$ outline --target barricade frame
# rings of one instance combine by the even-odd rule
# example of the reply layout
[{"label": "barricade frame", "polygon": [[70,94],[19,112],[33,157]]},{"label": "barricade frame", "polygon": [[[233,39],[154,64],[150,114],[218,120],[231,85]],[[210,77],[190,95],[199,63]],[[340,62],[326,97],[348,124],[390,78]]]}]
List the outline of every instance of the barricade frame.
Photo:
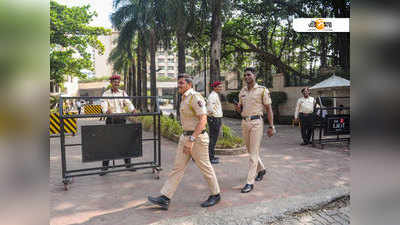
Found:
[{"label": "barricade frame", "polygon": [[[317,148],[317,143],[322,150],[325,144],[330,143],[342,143],[347,142],[347,147],[350,147],[351,139],[351,124],[350,126],[350,134],[343,134],[337,133],[334,135],[326,135],[326,131],[328,124],[328,120],[322,116],[322,110],[327,110],[327,111],[332,110],[336,111],[337,110],[348,110],[349,112],[348,114],[328,114],[325,116],[338,116],[336,115],[349,116],[350,117],[350,107],[331,107],[317,108],[316,105],[314,106],[313,117],[314,117],[312,131],[312,146]],[[323,96],[318,97],[320,103],[322,103],[322,99],[347,99],[351,100],[349,96],[339,97]],[[315,130],[318,129],[318,138],[315,138]],[[318,109],[320,112],[321,116],[317,116]],[[348,137],[343,137],[343,135],[348,135]]]},{"label": "barricade frame", "polygon": [[[154,174],[154,179],[159,179],[159,174],[162,169],[161,166],[161,113],[159,105],[159,96],[138,96],[104,97],[91,96],[75,97],[60,96],[59,103],[60,126],[60,135],[61,159],[62,181],[64,185],[64,190],[68,190],[68,185],[72,183],[72,178],[77,177],[94,175],[98,175],[102,173],[101,170],[104,167],[95,167],[72,170],[67,170],[66,147],[78,146],[82,146],[82,143],[76,144],[65,144],[65,139],[66,135],[64,127],[64,118],[90,118],[113,117],[123,117],[125,118],[130,117],[153,116],[153,138],[146,139],[142,139],[142,141],[153,141],[153,160],[145,162],[131,163],[129,165],[134,167],[134,169],[152,169],[152,173]],[[128,113],[108,114],[78,114],[70,115],[64,114],[63,107],[63,102],[67,99],[110,99],[139,99],[139,101],[148,101],[146,99],[155,100],[154,108],[153,112]],[[114,165],[108,167],[107,173],[111,173],[127,171],[131,171],[133,168],[117,169],[114,168],[123,167],[126,165]],[[94,171],[100,170],[97,172],[84,173],[88,171]]]}]

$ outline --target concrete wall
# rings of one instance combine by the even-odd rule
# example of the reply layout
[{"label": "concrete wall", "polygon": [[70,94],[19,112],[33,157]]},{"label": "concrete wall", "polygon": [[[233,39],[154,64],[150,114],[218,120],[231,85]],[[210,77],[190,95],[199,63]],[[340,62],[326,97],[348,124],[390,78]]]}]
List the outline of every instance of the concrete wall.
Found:
[{"label": "concrete wall", "polygon": [[287,94],[287,99],[286,103],[279,106],[279,111],[281,116],[294,116],[295,108],[297,101],[298,98],[302,97],[301,90],[306,86],[288,87],[284,87],[285,83],[284,74],[281,73],[273,75],[273,88],[269,88],[271,92],[275,91],[284,92]]},{"label": "concrete wall", "polygon": [[[302,97],[301,90],[306,86],[285,87],[285,79],[283,73],[280,73],[273,75],[273,82],[272,80],[273,87],[269,89],[272,92],[285,92],[287,95],[287,99],[286,103],[279,106],[280,116],[294,116],[295,109],[298,98]],[[329,89],[329,90],[310,91],[312,92],[311,96],[315,97],[322,96],[333,96],[333,90]],[[343,97],[350,96],[350,88],[338,88],[340,89],[335,89],[337,97]],[[350,107],[350,103],[349,99],[337,99],[337,107],[341,104],[345,107]],[[227,110],[229,111],[234,110],[233,105],[227,102],[222,103],[223,110]],[[230,73],[226,78],[225,82],[234,82],[230,80],[236,79],[236,75],[234,73]],[[225,88],[222,93],[226,96],[229,92],[237,91],[239,90],[228,90]]]}]

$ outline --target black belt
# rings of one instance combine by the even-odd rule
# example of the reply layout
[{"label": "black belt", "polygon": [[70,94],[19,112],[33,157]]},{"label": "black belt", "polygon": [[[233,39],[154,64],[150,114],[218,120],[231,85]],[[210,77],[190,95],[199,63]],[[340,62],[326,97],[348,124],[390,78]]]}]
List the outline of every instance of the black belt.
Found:
[{"label": "black belt", "polygon": [[[190,135],[191,135],[195,132],[193,131],[183,131],[183,135],[187,136]],[[207,131],[205,130],[204,130],[200,133],[203,134]]]},{"label": "black belt", "polygon": [[260,115],[252,115],[254,116],[242,117],[243,120],[251,120],[260,119],[263,117]]}]

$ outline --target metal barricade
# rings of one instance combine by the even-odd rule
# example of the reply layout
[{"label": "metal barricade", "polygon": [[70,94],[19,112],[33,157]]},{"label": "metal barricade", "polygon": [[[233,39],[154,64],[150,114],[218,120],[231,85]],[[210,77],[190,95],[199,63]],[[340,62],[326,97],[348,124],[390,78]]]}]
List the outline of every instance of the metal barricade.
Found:
[{"label": "metal barricade", "polygon": [[[314,107],[313,117],[314,116],[312,135],[312,146],[315,147],[319,145],[322,150],[325,144],[330,143],[335,143],[346,142],[349,147],[351,140],[350,117],[350,107],[339,106],[338,108],[336,105],[336,100],[341,99],[347,101],[350,106],[350,97],[317,97],[320,107]],[[324,107],[322,103],[325,99],[334,102],[333,107]],[[318,130],[318,136],[319,137],[315,138],[315,131]]]},{"label": "metal barricade", "polygon": [[[68,114],[63,112],[63,107],[59,107],[60,129],[61,163],[62,177],[65,190],[68,190],[68,186],[72,181],[72,177],[77,177],[93,175],[99,175],[105,172],[103,166],[90,167],[75,169],[70,169],[67,158],[67,148],[79,146],[82,153],[81,161],[84,163],[107,160],[113,161],[112,165],[107,167],[107,173],[112,173],[126,171],[132,171],[140,169],[152,169],[155,179],[159,179],[159,173],[161,169],[161,129],[160,118],[159,97],[155,96],[148,96],[144,97],[140,96],[112,97],[60,97],[60,106],[62,106],[65,99],[79,100],[84,99],[131,99],[148,99],[152,103],[149,108],[151,109],[144,112],[132,113],[105,114],[100,112],[96,114]],[[129,124],[104,124],[104,120],[86,121],[97,124],[84,126],[79,126],[81,143],[66,143],[67,124],[64,122],[69,119],[92,118],[96,118],[107,117],[113,119],[122,118],[126,119],[131,118],[138,118],[148,116],[152,117],[152,138],[142,138],[142,123],[137,121]],[[152,142],[153,152],[148,153],[147,148],[146,151],[152,159],[133,163],[129,162],[121,165],[116,165],[114,160],[118,159],[135,158],[142,156],[142,144],[145,142]],[[128,166],[130,168],[120,168]]]}]

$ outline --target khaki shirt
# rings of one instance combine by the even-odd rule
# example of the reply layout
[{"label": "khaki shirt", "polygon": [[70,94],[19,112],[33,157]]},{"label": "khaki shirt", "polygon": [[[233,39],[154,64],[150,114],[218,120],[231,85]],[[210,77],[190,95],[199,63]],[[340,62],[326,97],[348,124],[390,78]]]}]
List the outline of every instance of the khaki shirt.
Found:
[{"label": "khaki shirt", "polygon": [[299,113],[312,113],[314,109],[314,105],[316,101],[315,100],[313,97],[309,96],[308,98],[304,98],[304,97],[298,99],[296,106],[294,118],[297,119]]},{"label": "khaki shirt", "polygon": [[200,93],[197,92],[192,89],[188,89],[182,96],[182,98],[180,106],[180,118],[182,126],[184,131],[194,131],[195,127],[196,127],[200,120],[199,120],[198,116],[207,114],[206,103],[203,97]]},{"label": "khaki shirt", "polygon": [[272,102],[269,91],[266,87],[255,84],[253,88],[249,91],[247,87],[243,87],[239,94],[239,102],[243,107],[241,114],[242,117],[246,117],[256,115],[263,115],[264,110],[264,106],[272,103]]},{"label": "khaki shirt", "polygon": [[[112,114],[113,113],[124,113],[124,107],[126,106],[128,107],[128,111],[131,112],[135,109],[132,103],[129,99],[102,99],[102,101],[101,105],[103,113],[106,113],[108,109],[110,109]],[[105,91],[102,96],[105,97],[126,97],[128,96],[125,91],[121,90],[116,91],[118,92],[112,92],[111,88],[110,90]]]},{"label": "khaki shirt", "polygon": [[214,91],[212,91],[209,96],[207,102],[207,106],[208,116],[216,117],[219,118],[223,117],[222,107],[221,104],[218,94]]}]

